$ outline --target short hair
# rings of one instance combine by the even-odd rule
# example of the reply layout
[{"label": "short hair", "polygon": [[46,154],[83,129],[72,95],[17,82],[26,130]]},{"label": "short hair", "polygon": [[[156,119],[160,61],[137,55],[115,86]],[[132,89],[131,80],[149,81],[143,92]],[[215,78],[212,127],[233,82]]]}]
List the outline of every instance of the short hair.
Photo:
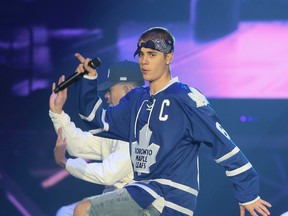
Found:
[{"label": "short hair", "polygon": [[131,81],[127,82],[120,82],[116,84],[125,85],[129,85],[133,88],[139,87],[143,86],[143,82],[141,81]]},{"label": "short hair", "polygon": [[170,45],[171,43],[173,48],[175,43],[175,38],[169,30],[163,27],[153,27],[143,32],[139,38],[138,42],[143,41],[141,40],[145,41],[159,39],[161,39],[169,41]]}]

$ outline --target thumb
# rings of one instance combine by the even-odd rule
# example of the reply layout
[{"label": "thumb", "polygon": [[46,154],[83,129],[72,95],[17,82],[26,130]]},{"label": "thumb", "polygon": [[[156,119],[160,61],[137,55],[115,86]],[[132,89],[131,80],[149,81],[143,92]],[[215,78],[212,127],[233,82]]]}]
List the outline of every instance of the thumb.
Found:
[{"label": "thumb", "polygon": [[240,206],[240,216],[245,216],[245,208],[242,206]]},{"label": "thumb", "polygon": [[62,128],[61,126],[58,130],[58,138],[62,140],[63,140],[62,137]]},{"label": "thumb", "polygon": [[66,148],[67,144],[66,136],[63,141],[63,143],[65,146]]},{"label": "thumb", "polygon": [[52,92],[53,94],[56,87],[55,81],[54,83],[53,81],[52,88]]}]

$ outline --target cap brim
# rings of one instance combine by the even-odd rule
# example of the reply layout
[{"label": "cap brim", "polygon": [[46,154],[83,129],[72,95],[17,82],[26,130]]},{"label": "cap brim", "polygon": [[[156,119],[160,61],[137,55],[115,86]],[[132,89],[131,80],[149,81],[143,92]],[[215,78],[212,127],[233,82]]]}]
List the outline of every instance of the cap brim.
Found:
[{"label": "cap brim", "polygon": [[107,81],[105,82],[104,82],[98,85],[97,90],[99,91],[103,91],[107,90],[112,87],[115,83]]}]

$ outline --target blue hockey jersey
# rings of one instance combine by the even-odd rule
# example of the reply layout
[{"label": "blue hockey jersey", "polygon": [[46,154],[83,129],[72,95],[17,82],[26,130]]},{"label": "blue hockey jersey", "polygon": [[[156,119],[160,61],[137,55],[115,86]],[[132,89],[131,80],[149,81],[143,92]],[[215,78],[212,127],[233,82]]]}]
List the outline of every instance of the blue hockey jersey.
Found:
[{"label": "blue hockey jersey", "polygon": [[128,141],[130,145],[131,158],[134,168],[134,181],[126,186],[129,193],[140,206],[144,208],[152,204],[164,215],[193,215],[199,190],[199,171],[198,158],[200,145],[204,143],[212,148],[212,155],[216,162],[223,166],[226,171],[226,175],[232,183],[236,199],[241,203],[249,202],[258,198],[259,184],[258,176],[250,163],[233,142],[222,126],[216,114],[209,104],[206,98],[196,88],[190,88],[174,77],[166,87],[154,95],[150,95],[150,87],[144,87],[133,89],[121,100],[119,105],[106,110],[102,109],[102,101],[97,95],[97,85],[95,80],[82,79],[77,83],[78,103],[81,118],[85,120],[93,130],[90,131],[99,133],[99,127],[102,131],[101,136]]}]

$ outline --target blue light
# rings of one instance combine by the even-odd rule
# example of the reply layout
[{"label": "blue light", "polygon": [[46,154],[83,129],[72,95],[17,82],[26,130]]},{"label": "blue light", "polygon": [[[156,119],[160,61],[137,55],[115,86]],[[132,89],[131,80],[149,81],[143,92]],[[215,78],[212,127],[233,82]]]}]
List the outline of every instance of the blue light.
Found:
[{"label": "blue light", "polygon": [[254,117],[250,116],[247,116],[244,115],[240,116],[240,121],[242,122],[246,122],[250,123],[254,121]]}]

